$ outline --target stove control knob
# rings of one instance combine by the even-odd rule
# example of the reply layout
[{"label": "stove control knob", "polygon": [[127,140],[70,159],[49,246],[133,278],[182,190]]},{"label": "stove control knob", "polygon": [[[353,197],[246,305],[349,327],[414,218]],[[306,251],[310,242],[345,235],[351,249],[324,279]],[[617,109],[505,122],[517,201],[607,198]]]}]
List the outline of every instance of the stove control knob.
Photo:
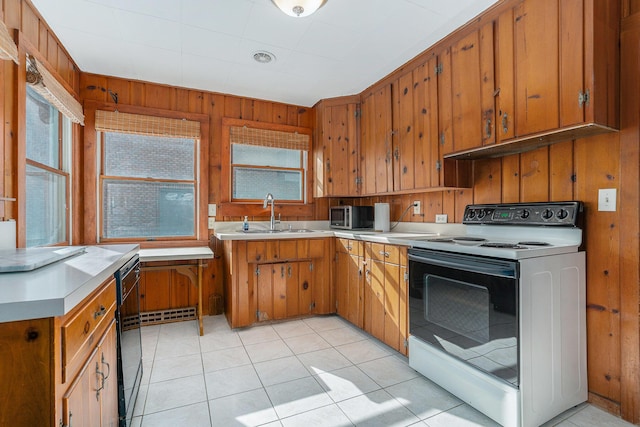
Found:
[{"label": "stove control knob", "polygon": [[523,209],[521,213],[520,214],[520,218],[525,219],[529,217],[530,216],[530,212],[526,209]]},{"label": "stove control knob", "polygon": [[480,219],[484,218],[486,214],[485,210],[481,209],[478,213],[478,219]]},{"label": "stove control knob", "polygon": [[475,216],[475,210],[473,209],[469,209],[467,213],[467,219],[473,219]]},{"label": "stove control knob", "polygon": [[556,213],[557,218],[562,219],[563,219],[567,218],[568,214],[567,210],[563,209],[561,209]]},{"label": "stove control knob", "polygon": [[553,217],[554,214],[552,213],[554,212],[549,209],[545,209],[542,213],[541,215],[543,219],[547,220]]}]

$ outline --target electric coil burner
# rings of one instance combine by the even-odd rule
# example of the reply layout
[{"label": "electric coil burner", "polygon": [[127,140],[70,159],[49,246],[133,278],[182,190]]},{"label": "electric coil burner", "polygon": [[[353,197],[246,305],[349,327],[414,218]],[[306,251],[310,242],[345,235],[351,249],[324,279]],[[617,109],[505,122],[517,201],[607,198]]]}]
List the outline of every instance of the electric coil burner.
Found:
[{"label": "electric coil burner", "polygon": [[583,232],[578,226],[582,210],[581,202],[467,205],[464,217],[466,235],[442,236],[411,240],[409,252],[409,292],[410,313],[409,364],[416,370],[504,426],[523,427],[537,426],[587,399],[586,342],[585,254],[579,250]]}]

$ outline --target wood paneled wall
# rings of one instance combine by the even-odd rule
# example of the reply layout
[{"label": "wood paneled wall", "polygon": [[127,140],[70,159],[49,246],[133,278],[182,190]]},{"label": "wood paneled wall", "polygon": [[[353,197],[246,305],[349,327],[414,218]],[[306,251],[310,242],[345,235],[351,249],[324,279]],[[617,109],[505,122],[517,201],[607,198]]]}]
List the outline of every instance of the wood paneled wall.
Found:
[{"label": "wood paneled wall", "polygon": [[[114,102],[113,94],[117,94],[118,105],[149,108],[209,115],[210,137],[205,143],[209,144],[209,185],[208,203],[219,203],[220,195],[222,144],[222,117],[228,117],[270,123],[315,128],[315,110],[310,108],[245,98],[211,92],[201,91],[87,73],[82,73],[80,80],[80,94],[83,101]],[[146,301],[145,309],[151,311],[174,307],[174,298],[169,296],[178,294],[177,289],[164,289],[173,285],[180,287],[182,282],[172,279],[171,271],[157,272],[147,278],[148,283],[163,283],[163,287],[156,287],[157,296]],[[220,258],[216,257],[205,270],[203,294],[205,303],[204,311],[207,312],[207,302],[210,294],[223,292]],[[314,204],[314,209],[318,212],[328,211],[328,201],[318,199]],[[240,217],[217,217],[216,221],[240,221]],[[312,218],[282,217],[283,220],[314,219],[317,215]],[[254,217],[250,220],[268,220],[267,217]],[[152,296],[152,291],[146,288],[146,294]],[[212,247],[213,251],[220,253],[219,248]],[[90,204],[95,201],[83,201]],[[211,245],[215,244],[210,237]]]}]

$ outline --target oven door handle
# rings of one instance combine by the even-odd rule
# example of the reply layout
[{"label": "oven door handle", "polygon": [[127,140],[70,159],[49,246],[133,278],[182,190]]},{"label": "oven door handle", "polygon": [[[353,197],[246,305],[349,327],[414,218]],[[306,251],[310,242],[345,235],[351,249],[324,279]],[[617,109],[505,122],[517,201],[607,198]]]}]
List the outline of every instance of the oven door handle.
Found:
[{"label": "oven door handle", "polygon": [[417,256],[413,254],[409,254],[408,257],[409,261],[419,262],[419,263],[455,269],[467,272],[478,273],[507,278],[516,278],[518,274],[516,266],[504,265],[493,265],[490,263],[487,264],[483,262],[464,263],[458,262],[460,261],[428,258]]}]

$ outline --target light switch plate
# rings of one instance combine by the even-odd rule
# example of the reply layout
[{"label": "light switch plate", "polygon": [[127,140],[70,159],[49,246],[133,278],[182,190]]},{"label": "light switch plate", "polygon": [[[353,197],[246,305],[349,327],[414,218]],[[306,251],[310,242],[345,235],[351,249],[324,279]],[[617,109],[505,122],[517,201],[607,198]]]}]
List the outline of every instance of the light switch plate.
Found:
[{"label": "light switch plate", "polygon": [[598,198],[598,211],[616,211],[616,203],[617,189],[599,189]]},{"label": "light switch plate", "polygon": [[446,214],[436,214],[435,218],[435,222],[438,223],[447,223],[448,221],[448,215]]},{"label": "light switch plate", "polygon": [[208,204],[208,216],[213,217],[215,217],[217,212],[217,205],[215,204]]},{"label": "light switch plate", "polygon": [[215,227],[215,218],[213,217],[209,217],[208,220],[208,229],[214,229]]},{"label": "light switch plate", "polygon": [[413,214],[416,215],[420,215],[421,213],[421,202],[419,201],[413,201],[414,205]]}]

